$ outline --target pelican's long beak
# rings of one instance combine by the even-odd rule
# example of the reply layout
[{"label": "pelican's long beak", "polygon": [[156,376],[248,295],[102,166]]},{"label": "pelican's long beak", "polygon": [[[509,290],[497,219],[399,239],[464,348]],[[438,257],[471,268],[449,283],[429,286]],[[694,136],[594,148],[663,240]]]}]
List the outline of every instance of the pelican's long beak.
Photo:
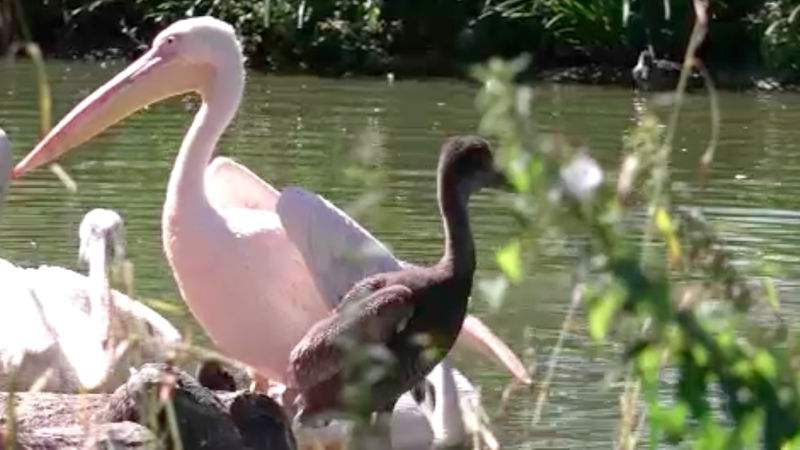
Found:
[{"label": "pelican's long beak", "polygon": [[461,332],[457,338],[456,345],[463,348],[465,347],[476,351],[483,355],[492,359],[500,366],[506,369],[519,381],[525,384],[531,384],[532,380],[524,365],[509,347],[487,326],[478,318],[468,314],[464,320]]},{"label": "pelican's long beak", "polygon": [[184,58],[172,48],[162,46],[152,48],[115,77],[88,96],[65,116],[13,170],[12,177],[17,178],[23,174],[55,159],[70,150],[84,143],[134,112],[160,100],[187,92],[201,89],[209,76],[213,76],[213,70],[209,65],[193,62]]}]

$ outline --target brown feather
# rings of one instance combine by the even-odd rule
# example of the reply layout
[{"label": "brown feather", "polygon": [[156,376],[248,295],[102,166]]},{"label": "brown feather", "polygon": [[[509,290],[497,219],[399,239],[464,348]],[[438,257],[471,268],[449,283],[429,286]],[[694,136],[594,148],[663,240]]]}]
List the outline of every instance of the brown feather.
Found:
[{"label": "brown feather", "polygon": [[412,315],[415,300],[411,290],[401,285],[395,285],[380,290],[365,299],[358,309],[350,308],[332,315],[314,325],[303,340],[295,347],[290,357],[289,383],[291,387],[306,390],[339,374],[344,368],[344,361],[341,346],[342,339],[350,338],[367,345],[386,342]]}]

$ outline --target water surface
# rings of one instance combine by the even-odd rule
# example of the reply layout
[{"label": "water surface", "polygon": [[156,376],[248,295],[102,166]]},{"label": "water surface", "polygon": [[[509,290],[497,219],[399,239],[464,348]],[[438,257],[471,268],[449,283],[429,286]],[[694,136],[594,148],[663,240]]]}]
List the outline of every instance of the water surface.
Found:
[{"label": "water surface", "polygon": [[[366,145],[381,154],[383,202],[358,218],[402,258],[420,263],[436,261],[441,251],[441,228],[434,199],[434,172],[440,143],[447,134],[475,132],[478,118],[474,105],[475,85],[449,81],[399,81],[390,86],[384,80],[330,80],[250,74],[240,113],[219,146],[219,153],[238,159],[276,187],[297,183],[347,208],[366,189],[361,181],[344,176],[358,149]],[[78,194],[69,194],[49,171],[40,169],[12,185],[3,210],[0,246],[3,256],[19,263],[76,266],[77,228],[83,214],[94,206],[117,209],[126,220],[130,256],[136,266],[136,292],[139,297],[166,299],[185,312],[170,317],[179,324],[199,332],[180,300],[160,246],[160,215],[167,177],[197,101],[190,97],[159,104],[115,127],[60,161],[79,184]],[[789,268],[782,301],[794,308],[792,282],[800,267],[796,229],[800,221],[800,200],[794,193],[800,183],[800,126],[800,97],[788,94],[722,94],[723,125],[711,181],[690,199],[708,215],[734,226],[731,240],[742,257],[769,252]],[[618,413],[618,389],[607,386],[603,376],[614,360],[592,346],[579,324],[568,336],[541,424],[529,427],[533,396],[520,393],[508,415],[498,421],[498,435],[508,448],[609,448],[615,436]],[[635,123],[638,100],[628,89],[542,85],[536,87],[536,118],[543,130],[564,132],[574,144],[587,144],[604,164],[615,165],[621,160],[621,134]],[[520,353],[534,347],[540,364],[551,350],[569,302],[570,258],[538,258],[527,269],[530,276],[524,285],[514,289],[500,311],[491,311],[478,293],[470,310],[483,318]],[[0,124],[13,140],[15,156],[20,157],[34,146],[39,127],[34,73],[28,64],[0,65]],[[49,68],[56,120],[92,90],[113,75],[122,66],[52,62]],[[674,174],[679,181],[695,181],[699,157],[710,136],[707,97],[690,97],[676,142]],[[479,278],[494,275],[493,252],[513,229],[513,219],[494,202],[491,193],[474,197],[471,209],[479,256]],[[487,364],[459,354],[458,365],[482,387],[490,407],[495,406],[507,378]]]}]

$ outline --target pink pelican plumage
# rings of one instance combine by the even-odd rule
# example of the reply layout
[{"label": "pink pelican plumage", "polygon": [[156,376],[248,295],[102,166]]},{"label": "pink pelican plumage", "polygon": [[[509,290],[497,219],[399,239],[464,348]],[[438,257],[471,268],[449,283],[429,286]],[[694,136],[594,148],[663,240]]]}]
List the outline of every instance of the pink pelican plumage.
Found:
[{"label": "pink pelican plumage", "polygon": [[[122,258],[124,248],[120,239],[124,230],[121,217],[113,210],[95,209],[86,214],[80,225],[80,259],[90,267],[88,277],[64,268],[53,266],[41,266],[37,268],[22,268],[0,259],[0,285],[3,291],[3,312],[0,316],[0,390],[27,390],[45,375],[41,389],[49,392],[112,391],[127,380],[130,374],[129,368],[138,361],[163,361],[167,347],[180,341],[181,335],[168,321],[146,306],[117,291],[109,289],[106,273],[106,256],[110,253],[113,259]],[[7,178],[11,166],[9,143],[5,133],[0,130],[0,178]],[[127,341],[134,334],[139,336],[136,341]]]},{"label": "pink pelican plumage", "polygon": [[[169,180],[162,216],[162,237],[164,249],[178,287],[192,314],[223,353],[246,364],[258,377],[284,384],[290,352],[314,323],[326,316],[345,291],[366,274],[384,272],[401,264],[382,245],[345,214],[320,197],[295,186],[278,191],[249,170],[227,158],[217,157],[210,162],[218,140],[234,117],[242,98],[245,80],[244,59],[234,29],[229,24],[211,17],[197,17],[177,21],[158,34],[147,52],[69,112],[13,170],[16,178],[76,147],[145,106],[176,95],[192,92],[200,94],[203,103],[185,136]],[[497,348],[498,338],[470,334],[476,330],[466,328],[466,343],[490,349],[518,378],[529,381],[526,371],[507,348]],[[372,242],[379,256],[343,265],[336,263],[352,259],[355,241]],[[308,264],[320,266],[324,269],[310,271]]]}]

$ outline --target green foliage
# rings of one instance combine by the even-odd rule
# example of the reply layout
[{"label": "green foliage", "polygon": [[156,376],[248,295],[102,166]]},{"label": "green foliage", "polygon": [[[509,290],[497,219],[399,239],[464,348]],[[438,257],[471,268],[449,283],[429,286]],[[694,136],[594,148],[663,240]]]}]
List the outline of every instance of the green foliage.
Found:
[{"label": "green foliage", "polygon": [[[125,0],[34,0],[24,3],[26,22],[30,25],[34,39],[49,54],[81,56],[98,52],[108,56],[140,52],[158,30],[183,17],[210,14],[232,23],[239,32],[253,67],[308,70],[333,75],[354,72],[377,74],[392,71],[420,74],[454,74],[467,64],[494,56],[515,57],[527,52],[535,56],[535,69],[593,64],[628,70],[641,49],[651,43],[659,55],[678,59],[691,31],[692,3],[682,0],[366,0]],[[711,25],[711,38],[700,54],[709,67],[738,67],[748,69],[761,58],[769,70],[790,71],[796,66],[799,52],[793,14],[797,0],[715,0],[709,5],[715,21]],[[10,7],[15,0],[0,0],[0,24],[11,24],[0,28],[0,51],[8,47],[23,18]]]},{"label": "green foliage", "polygon": [[[626,159],[616,176],[605,175],[586,150],[572,148],[563,138],[532,133],[530,88],[514,82],[526,61],[492,61],[474,72],[482,86],[477,102],[482,114],[481,131],[496,138],[499,158],[520,192],[510,204],[516,215],[540,214],[549,217],[548,223],[528,221],[528,226],[549,226],[566,239],[591,236],[580,252],[576,273],[577,282],[586,286],[583,297],[590,334],[599,343],[612,339],[625,345],[625,361],[641,384],[652,446],[661,441],[690,442],[694,448],[785,448],[800,435],[800,382],[797,353],[798,335],[780,319],[756,328],[750,318],[759,312],[777,315],[778,301],[774,288],[756,292],[746,276],[738,271],[713,226],[696,210],[670,204],[669,156],[680,104],[680,91],[667,131],[662,134],[657,116],[649,111],[622,141]],[[505,276],[517,282],[524,268],[516,254],[521,242],[516,237],[496,255]],[[637,234],[624,219],[635,202],[647,202],[649,219],[644,225],[645,236],[653,232],[654,241],[633,239]],[[630,337],[620,332],[626,323],[639,324],[642,332]],[[678,374],[676,383],[665,384],[660,375],[668,367]],[[713,143],[701,159],[701,167],[711,163]],[[583,176],[570,178],[574,166],[580,165]],[[695,37],[702,40],[703,30],[700,26]],[[672,400],[663,401],[665,391]]]},{"label": "green foliage", "polygon": [[769,25],[763,32],[761,43],[766,65],[769,69],[781,73],[796,72],[800,66],[800,26],[797,21],[798,7],[798,1],[780,1],[778,2],[767,2],[761,15],[762,23]]},{"label": "green foliage", "polygon": [[541,0],[537,3],[538,13],[546,21],[545,26],[553,32],[553,38],[568,45],[575,46],[618,46],[625,43],[626,34],[623,19],[623,2],[619,0],[596,0],[592,1],[570,0]]}]

